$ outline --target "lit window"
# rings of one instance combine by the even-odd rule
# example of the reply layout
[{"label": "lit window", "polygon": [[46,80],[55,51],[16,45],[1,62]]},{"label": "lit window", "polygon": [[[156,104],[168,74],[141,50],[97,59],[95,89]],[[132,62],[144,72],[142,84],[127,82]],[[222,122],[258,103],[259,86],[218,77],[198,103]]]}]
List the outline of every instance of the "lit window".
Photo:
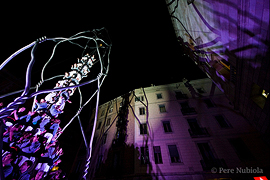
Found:
[{"label": "lit window", "polygon": [[157,99],[162,99],[162,94],[160,93],[155,95],[157,96]]},{"label": "lit window", "polygon": [[145,115],[145,109],[146,108],[142,107],[138,109],[140,110],[139,111],[140,115]]},{"label": "lit window", "polygon": [[159,105],[160,114],[161,113],[167,112],[166,111],[165,105]]},{"label": "lit window", "polygon": [[264,90],[262,90],[262,94],[266,99],[268,97],[269,93],[268,93]]}]

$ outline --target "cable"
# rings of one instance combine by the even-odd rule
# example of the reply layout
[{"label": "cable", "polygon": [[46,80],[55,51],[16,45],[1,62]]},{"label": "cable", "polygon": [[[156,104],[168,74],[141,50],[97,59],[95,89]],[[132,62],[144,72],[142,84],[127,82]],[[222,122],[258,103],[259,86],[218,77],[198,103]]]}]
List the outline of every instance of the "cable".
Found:
[{"label": "cable", "polygon": [[8,58],[0,65],[0,70],[12,59],[20,53],[25,50],[31,47],[36,44],[36,41],[33,42],[28,45],[27,45],[24,47],[20,49],[14,53]]},{"label": "cable", "polygon": [[[13,95],[21,92],[25,90],[23,89],[16,91],[2,95],[1,97],[0,95],[0,99],[7,97],[11,95]],[[53,77],[43,80],[45,81],[43,82],[47,81],[51,80],[58,77],[62,77],[65,75],[58,75]],[[37,86],[33,87],[30,87],[30,90],[37,88],[35,87]],[[42,83],[42,82],[37,83],[39,84]]]}]

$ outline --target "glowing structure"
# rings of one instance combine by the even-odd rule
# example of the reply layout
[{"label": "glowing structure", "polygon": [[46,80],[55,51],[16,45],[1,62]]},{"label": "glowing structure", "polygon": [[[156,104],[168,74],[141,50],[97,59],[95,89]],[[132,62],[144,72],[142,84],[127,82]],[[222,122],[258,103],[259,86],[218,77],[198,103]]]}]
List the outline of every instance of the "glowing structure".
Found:
[{"label": "glowing structure", "polygon": [[[24,104],[26,100],[33,98],[36,99],[36,96],[40,94],[48,94],[45,98],[48,104],[53,105],[50,107],[56,107],[57,113],[53,115],[49,109],[45,110],[46,115],[50,121],[50,119],[58,116],[58,113],[62,112],[69,97],[73,95],[76,89],[84,85],[97,81],[97,89],[93,95],[82,106],[82,97],[80,100],[80,107],[75,115],[58,134],[58,136],[53,138],[58,139],[59,137],[72,121],[77,116],[81,127],[79,115],[85,105],[89,103],[92,98],[97,94],[96,106],[98,107],[99,99],[99,94],[100,88],[109,70],[109,58],[111,46],[111,43],[105,41],[98,36],[104,33],[107,37],[107,30],[104,28],[100,29],[96,29],[92,31],[86,31],[78,33],[68,38],[48,38],[44,37],[39,39],[20,49],[13,54],[0,65],[0,70],[14,57],[23,51],[33,46],[31,53],[31,60],[27,68],[25,89],[4,95],[0,98],[8,97],[7,96],[22,92],[22,94],[12,102],[0,110],[1,128],[3,122],[3,118],[10,116],[11,112],[18,109],[19,105]],[[69,42],[78,46],[84,49],[92,49],[91,53],[85,55],[76,63],[71,66],[71,70],[63,75],[58,75],[48,79],[44,79],[44,72],[46,67],[53,57],[57,46],[64,42]],[[36,86],[36,92],[30,94],[30,89],[34,89],[31,85],[31,73],[33,65],[35,61],[35,54],[38,44],[49,40],[57,42],[53,49],[52,55],[43,67],[41,74],[41,81]],[[100,63],[100,70],[96,78],[80,83],[83,78],[87,77],[92,67],[95,63]],[[44,82],[59,77],[64,77],[58,81],[53,89],[43,90],[38,90]],[[93,138],[92,138],[88,147],[86,140],[85,143],[86,147],[89,151],[89,159],[90,161]],[[73,41],[79,39],[85,39],[87,42],[85,47]],[[0,168],[0,180],[4,179],[3,178],[2,168]],[[0,142],[2,142],[2,128],[0,129]],[[89,43],[93,41],[95,47],[89,47]],[[85,135],[81,126],[82,133],[85,140]],[[0,145],[0,152],[2,152],[2,143]],[[79,89],[80,97],[81,97],[81,92]],[[94,36],[89,36],[89,33]],[[104,60],[107,59],[107,62]],[[98,112],[98,108],[96,112]]]}]

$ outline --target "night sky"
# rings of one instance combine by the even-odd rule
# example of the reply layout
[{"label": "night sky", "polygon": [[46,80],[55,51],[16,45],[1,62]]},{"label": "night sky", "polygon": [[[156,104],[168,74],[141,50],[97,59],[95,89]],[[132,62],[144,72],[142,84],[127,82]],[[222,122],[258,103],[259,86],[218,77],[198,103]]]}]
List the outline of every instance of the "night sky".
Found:
[{"label": "night sky", "polygon": [[[184,77],[191,80],[206,77],[191,60],[184,56],[180,46],[177,41],[166,5],[165,0],[149,0],[145,1],[104,1],[81,3],[73,1],[51,4],[47,3],[42,4],[38,1],[38,5],[32,4],[12,4],[2,7],[1,16],[1,27],[2,34],[1,38],[2,50],[0,54],[1,63],[13,53],[24,46],[43,36],[52,37],[69,37],[79,32],[87,30],[98,29],[104,27],[108,30],[112,43],[110,71],[101,88],[101,103],[104,103],[125,93],[137,88],[155,85],[167,84],[181,81]],[[59,45],[55,57],[52,61],[45,72],[45,79],[53,75],[64,74],[76,60],[82,52],[82,50],[68,43]],[[32,74],[33,78],[32,87],[40,80],[41,68],[50,56],[54,44],[51,42],[44,42],[38,47],[37,54],[37,59]],[[26,68],[30,59],[30,49],[19,55],[10,62],[5,68],[15,76],[24,80]],[[76,149],[63,143],[65,153],[63,169],[69,171]],[[66,106],[68,113],[67,117],[75,113],[78,106],[78,95],[74,95],[71,100],[75,102]],[[91,95],[87,92],[95,90],[96,83],[92,86],[82,87],[84,102]],[[75,136],[63,134],[60,140],[65,142],[65,139],[76,139],[79,143],[81,140],[81,135]],[[74,126],[68,129],[69,132],[77,132],[78,128],[77,122],[73,122]],[[46,84],[41,89],[52,88],[55,82]],[[81,117],[82,121],[87,121],[86,114],[85,118]]]}]

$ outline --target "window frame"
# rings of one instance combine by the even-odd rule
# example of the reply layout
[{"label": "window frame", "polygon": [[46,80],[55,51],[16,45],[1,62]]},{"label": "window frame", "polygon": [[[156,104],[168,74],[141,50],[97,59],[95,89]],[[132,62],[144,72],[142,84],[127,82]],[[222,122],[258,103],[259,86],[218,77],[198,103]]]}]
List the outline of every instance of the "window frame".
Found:
[{"label": "window frame", "polygon": [[[167,148],[169,159],[169,161],[171,165],[178,164],[183,164],[183,159],[182,161],[181,153],[178,147],[177,143],[169,143],[171,144],[167,144]],[[172,158],[170,153],[169,146],[175,146],[179,157],[179,162],[172,162]]]}]

